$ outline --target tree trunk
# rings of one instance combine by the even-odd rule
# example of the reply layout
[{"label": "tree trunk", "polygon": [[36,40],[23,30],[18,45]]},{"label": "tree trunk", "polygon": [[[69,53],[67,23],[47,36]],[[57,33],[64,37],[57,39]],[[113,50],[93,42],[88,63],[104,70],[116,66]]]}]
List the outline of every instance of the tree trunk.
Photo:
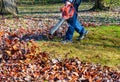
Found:
[{"label": "tree trunk", "polygon": [[95,0],[95,4],[91,10],[95,11],[96,10],[109,10],[109,7],[105,7],[104,5],[104,1],[103,3],[104,0]]},{"label": "tree trunk", "polygon": [[15,0],[1,0],[0,3],[0,13],[3,14],[8,14],[9,13],[15,15],[13,16],[17,16],[18,11],[17,7],[16,2]]}]

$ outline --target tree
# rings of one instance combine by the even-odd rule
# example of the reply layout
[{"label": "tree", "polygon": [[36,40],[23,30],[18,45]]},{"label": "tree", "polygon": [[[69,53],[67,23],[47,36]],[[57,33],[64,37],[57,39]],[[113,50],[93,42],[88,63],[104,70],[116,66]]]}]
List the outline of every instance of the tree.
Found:
[{"label": "tree", "polygon": [[104,10],[108,10],[109,8],[110,7],[105,7],[104,2],[104,0],[95,0],[95,3],[92,9],[90,10],[98,10],[96,9]]},{"label": "tree", "polygon": [[17,16],[18,11],[16,3],[16,0],[1,0],[0,3],[0,13],[3,14],[1,15],[10,13],[13,14],[15,16]]},{"label": "tree", "polygon": [[108,10],[112,8],[114,4],[114,6],[115,6],[120,4],[120,0],[95,0],[95,3],[92,9],[90,10],[98,10],[96,9],[103,10]]}]

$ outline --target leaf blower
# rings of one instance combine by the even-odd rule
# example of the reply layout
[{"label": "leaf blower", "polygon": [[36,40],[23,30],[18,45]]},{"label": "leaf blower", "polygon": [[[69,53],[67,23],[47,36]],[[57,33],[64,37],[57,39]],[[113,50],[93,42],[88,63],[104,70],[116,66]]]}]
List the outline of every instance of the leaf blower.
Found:
[{"label": "leaf blower", "polygon": [[51,36],[53,34],[54,34],[55,31],[62,25],[64,21],[69,19],[69,18],[73,17],[75,10],[73,4],[69,2],[65,2],[67,3],[60,9],[62,13],[62,17],[57,23],[50,31]]}]

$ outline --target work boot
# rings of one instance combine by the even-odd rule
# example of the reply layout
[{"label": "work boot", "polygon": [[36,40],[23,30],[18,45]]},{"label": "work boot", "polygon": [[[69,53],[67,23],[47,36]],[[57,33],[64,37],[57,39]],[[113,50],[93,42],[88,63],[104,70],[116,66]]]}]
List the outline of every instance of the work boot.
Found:
[{"label": "work boot", "polygon": [[79,41],[85,38],[85,37],[88,33],[87,29],[84,33],[80,34],[80,35],[77,40]]}]

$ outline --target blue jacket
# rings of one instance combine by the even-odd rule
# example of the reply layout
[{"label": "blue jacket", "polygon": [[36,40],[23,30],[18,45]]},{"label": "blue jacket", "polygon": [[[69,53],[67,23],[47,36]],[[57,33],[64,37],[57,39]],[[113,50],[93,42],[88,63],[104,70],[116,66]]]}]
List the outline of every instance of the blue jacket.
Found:
[{"label": "blue jacket", "polygon": [[78,10],[78,8],[81,3],[82,0],[67,0],[63,0],[64,4],[66,1],[68,1],[74,4],[74,6],[77,12]]}]

